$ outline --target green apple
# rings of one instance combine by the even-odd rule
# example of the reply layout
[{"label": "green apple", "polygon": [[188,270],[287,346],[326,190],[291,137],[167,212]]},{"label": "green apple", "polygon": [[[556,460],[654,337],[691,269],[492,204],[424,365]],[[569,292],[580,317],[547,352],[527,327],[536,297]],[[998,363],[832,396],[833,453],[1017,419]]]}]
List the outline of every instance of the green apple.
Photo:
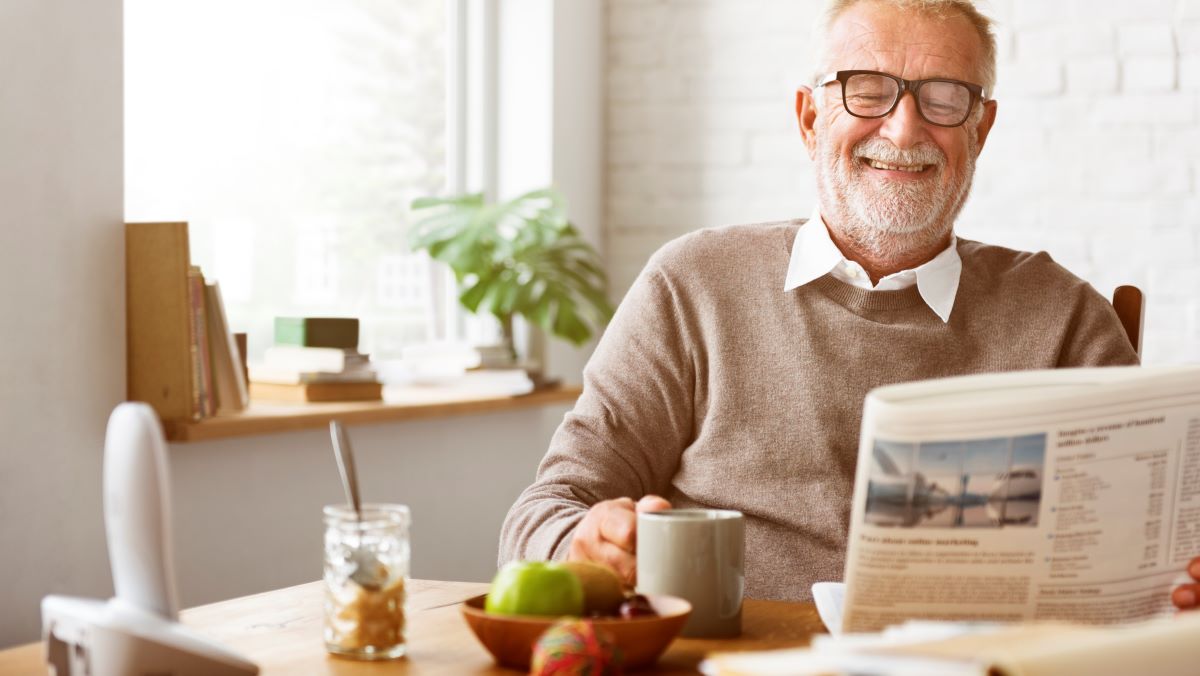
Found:
[{"label": "green apple", "polygon": [[528,561],[518,561],[507,564],[499,570],[492,582],[485,604],[485,612],[512,615],[581,616],[584,608],[584,592],[578,577],[565,566],[552,562]]}]

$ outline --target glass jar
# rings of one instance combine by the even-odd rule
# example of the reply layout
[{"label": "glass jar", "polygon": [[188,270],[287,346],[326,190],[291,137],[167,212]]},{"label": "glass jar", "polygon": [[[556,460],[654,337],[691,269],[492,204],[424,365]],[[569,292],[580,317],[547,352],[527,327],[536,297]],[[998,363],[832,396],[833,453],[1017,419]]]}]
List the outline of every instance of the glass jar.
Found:
[{"label": "glass jar", "polygon": [[333,505],[324,507],[325,533],[324,577],[325,585],[324,616],[324,639],[327,650],[333,654],[368,660],[380,660],[400,657],[406,653],[406,591],[410,571],[409,510],[407,506],[395,504],[368,504],[362,506],[361,521],[350,505]]}]

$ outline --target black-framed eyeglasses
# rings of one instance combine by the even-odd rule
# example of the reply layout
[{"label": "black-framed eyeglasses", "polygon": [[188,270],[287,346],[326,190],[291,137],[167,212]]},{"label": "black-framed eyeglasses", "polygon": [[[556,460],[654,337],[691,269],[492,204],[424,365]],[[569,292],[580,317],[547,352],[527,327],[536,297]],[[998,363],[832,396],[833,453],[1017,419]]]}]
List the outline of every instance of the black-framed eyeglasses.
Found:
[{"label": "black-framed eyeglasses", "polygon": [[896,108],[905,91],[912,93],[920,116],[931,124],[944,127],[956,127],[962,125],[969,117],[976,103],[986,98],[983,86],[958,80],[939,78],[908,80],[883,72],[864,70],[844,70],[829,74],[817,81],[817,88],[836,82],[841,82],[843,106],[848,113],[856,117],[872,119],[887,116]]}]

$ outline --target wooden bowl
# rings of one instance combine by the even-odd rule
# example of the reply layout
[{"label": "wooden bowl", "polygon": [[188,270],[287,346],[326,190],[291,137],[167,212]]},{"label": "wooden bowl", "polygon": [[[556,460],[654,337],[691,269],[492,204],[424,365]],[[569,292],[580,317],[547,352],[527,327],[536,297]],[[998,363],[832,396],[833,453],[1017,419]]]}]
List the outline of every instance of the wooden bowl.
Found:
[{"label": "wooden bowl", "polygon": [[[664,595],[647,595],[648,600],[659,616],[628,619],[614,618],[590,618],[597,630],[608,633],[622,652],[624,668],[630,670],[651,666],[681,630],[692,610],[690,603],[682,598]],[[530,664],[533,645],[545,630],[562,618],[545,616],[524,616],[489,614],[484,611],[485,594],[465,600],[462,605],[462,614],[478,639],[500,665],[527,670]]]}]

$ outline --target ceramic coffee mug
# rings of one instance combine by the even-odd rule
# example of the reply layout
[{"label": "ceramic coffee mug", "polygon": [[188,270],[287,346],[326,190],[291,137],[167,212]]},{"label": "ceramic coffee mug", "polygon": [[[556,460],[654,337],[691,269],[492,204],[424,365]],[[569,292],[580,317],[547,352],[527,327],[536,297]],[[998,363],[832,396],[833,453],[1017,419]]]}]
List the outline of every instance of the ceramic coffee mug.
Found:
[{"label": "ceramic coffee mug", "polygon": [[688,600],[694,606],[691,615],[682,632],[685,637],[728,637],[740,635],[744,583],[744,519],[740,512],[729,510],[701,509],[675,509],[638,514],[636,546],[638,591],[642,593],[674,595]]}]

